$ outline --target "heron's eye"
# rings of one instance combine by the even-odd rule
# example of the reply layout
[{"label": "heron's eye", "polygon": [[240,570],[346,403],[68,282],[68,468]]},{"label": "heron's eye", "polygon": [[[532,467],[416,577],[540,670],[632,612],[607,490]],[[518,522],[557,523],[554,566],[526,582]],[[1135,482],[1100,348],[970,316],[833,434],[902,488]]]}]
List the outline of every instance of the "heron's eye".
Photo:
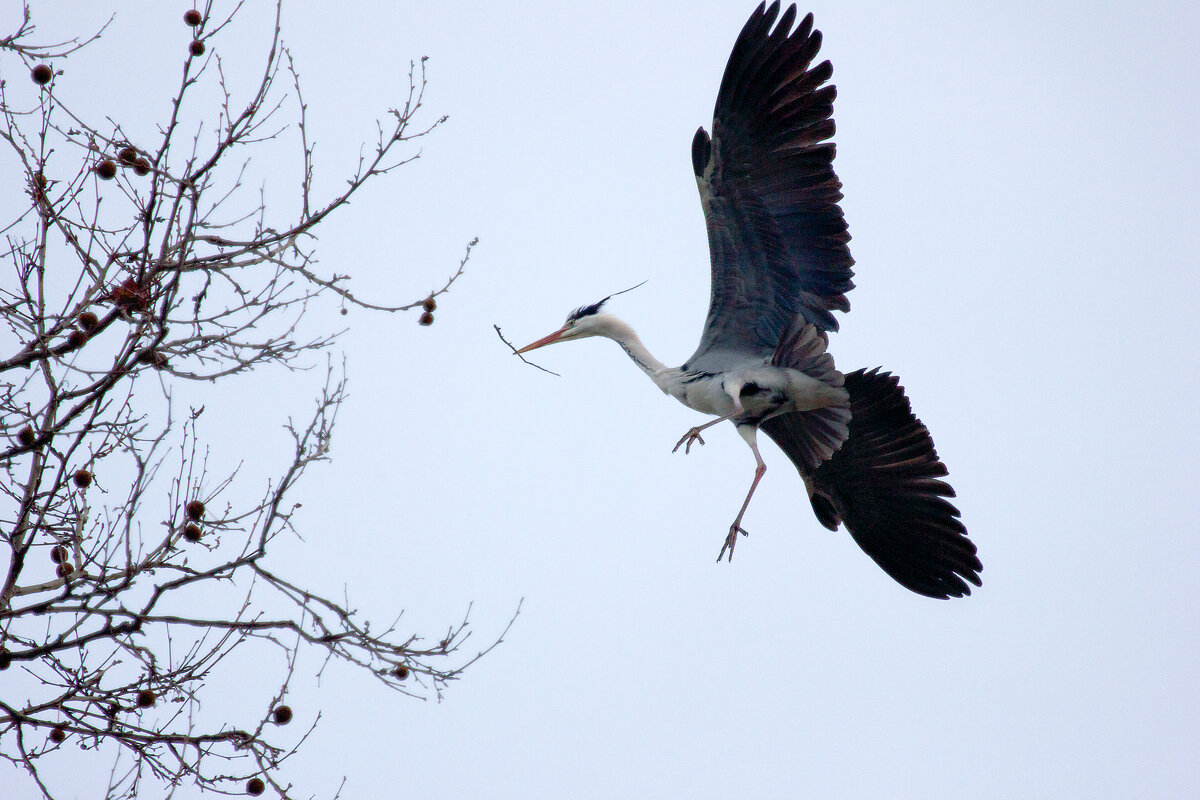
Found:
[{"label": "heron's eye", "polygon": [[574,327],[576,323],[576,319],[568,319],[566,322],[565,327]]}]

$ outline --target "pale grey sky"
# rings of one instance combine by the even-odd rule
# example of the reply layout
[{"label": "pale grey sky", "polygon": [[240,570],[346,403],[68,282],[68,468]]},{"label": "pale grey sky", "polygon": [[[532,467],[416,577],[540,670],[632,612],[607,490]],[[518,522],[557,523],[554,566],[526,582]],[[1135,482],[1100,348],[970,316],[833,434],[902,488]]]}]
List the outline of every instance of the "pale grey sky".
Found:
[{"label": "pale grey sky", "polygon": [[[324,718],[287,776],[320,798],[349,776],[345,797],[930,797],[1191,797],[1200,781],[1197,481],[1197,272],[1200,7],[1189,4],[810,3],[835,70],[838,159],[858,284],[831,348],[841,369],[881,365],[898,373],[950,470],[964,520],[984,562],[983,587],[967,600],[929,601],[894,584],[842,533],[830,534],[813,519],[796,472],[773,445],[732,566],[713,562],[752,474],[753,459],[730,425],[686,457],[670,448],[700,417],[660,394],[611,342],[568,343],[535,354],[559,379],[521,365],[494,336],[493,322],[520,345],[554,330],[569,310],[646,279],[646,286],[611,302],[661,360],[678,365],[697,342],[708,298],[708,251],[688,153],[693,130],[708,123],[729,48],[755,3],[348,3],[335,15],[298,2],[285,9],[284,34],[301,71],[325,187],[332,190],[385,109],[402,101],[408,59],[429,55],[428,118],[450,114],[417,161],[326,226],[319,249],[327,270],[353,273],[358,294],[407,301],[440,283],[472,236],[482,239],[466,274],[426,330],[415,319],[353,312],[343,340],[351,382],[329,465],[316,468],[299,490],[304,540],[281,547],[280,566],[384,619],[402,608],[411,627],[436,635],[473,601],[478,641],[499,632],[522,596],[526,606],[504,645],[471,670],[440,705],[396,697],[346,669],[294,681],[297,719]],[[183,4],[119,3],[115,25],[68,76],[122,115],[160,116],[178,74]],[[235,449],[214,457],[264,468],[288,457],[282,417],[306,413],[320,376],[261,374],[212,399],[209,413],[238,433]],[[103,17],[96,4],[33,4],[47,33],[81,32]],[[257,9],[213,46],[233,58],[255,53],[267,34]],[[297,184],[288,152],[262,167],[281,198]]]}]

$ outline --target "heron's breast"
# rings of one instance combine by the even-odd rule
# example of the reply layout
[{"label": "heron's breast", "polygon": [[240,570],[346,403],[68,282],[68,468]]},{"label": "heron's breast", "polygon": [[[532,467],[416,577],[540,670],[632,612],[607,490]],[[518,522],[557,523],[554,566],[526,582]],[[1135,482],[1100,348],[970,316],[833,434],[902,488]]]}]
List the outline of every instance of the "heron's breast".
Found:
[{"label": "heron's breast", "polygon": [[724,388],[722,375],[693,374],[682,376],[680,381],[670,394],[685,405],[699,412],[721,416],[732,414],[734,410],[732,399]]}]

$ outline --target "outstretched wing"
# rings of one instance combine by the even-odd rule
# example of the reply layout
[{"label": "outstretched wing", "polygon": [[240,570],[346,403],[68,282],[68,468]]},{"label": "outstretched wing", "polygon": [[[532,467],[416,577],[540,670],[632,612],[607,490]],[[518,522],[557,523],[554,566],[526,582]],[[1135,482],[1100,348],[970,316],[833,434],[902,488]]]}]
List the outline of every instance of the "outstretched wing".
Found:
[{"label": "outstretched wing", "polygon": [[821,32],[813,30],[811,13],[792,31],[797,9],[791,5],[775,25],[780,3],[775,2],[768,8],[761,4],[746,23],[733,48],[715,105],[712,138],[701,128],[693,139],[692,156],[708,230],[712,269],[712,292],[707,320],[698,349],[687,362],[691,369],[726,363],[730,354],[769,356],[797,313],[824,331],[839,327],[831,312],[850,308],[845,294],[853,287],[848,230],[838,203],[842,196],[840,183],[832,168],[835,146],[827,141],[833,134],[832,105],[837,90],[826,83],[833,72],[828,60],[809,68],[821,42]]},{"label": "outstretched wing", "polygon": [[843,522],[858,545],[890,576],[913,592],[936,598],[969,596],[971,583],[979,587],[982,565],[950,498],[955,491],[942,479],[948,471],[939,459],[927,428],[916,418],[897,378],[878,369],[867,372],[860,370],[845,375],[844,386],[850,394],[849,436],[831,458],[814,468],[806,457],[807,430],[794,412],[767,420],[760,426],[794,462],[805,481],[812,507],[821,523],[833,531]]}]

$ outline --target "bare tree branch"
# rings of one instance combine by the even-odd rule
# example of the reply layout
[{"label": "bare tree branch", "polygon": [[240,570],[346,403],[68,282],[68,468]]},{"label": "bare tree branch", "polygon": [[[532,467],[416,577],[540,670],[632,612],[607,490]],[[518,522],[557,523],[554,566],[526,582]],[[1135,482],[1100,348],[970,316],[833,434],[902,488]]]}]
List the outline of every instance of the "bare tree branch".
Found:
[{"label": "bare tree branch", "polygon": [[[508,628],[479,648],[470,648],[470,609],[443,634],[426,638],[400,629],[400,616],[376,626],[345,598],[326,597],[278,569],[271,557],[281,536],[300,533],[293,527],[297,486],[311,467],[330,460],[330,438],[347,393],[343,367],[327,355],[323,386],[306,421],[286,423],[292,449],[253,500],[241,467],[218,475],[209,457],[239,444],[214,436],[201,407],[186,405],[193,382],[223,380],[265,368],[310,369],[314,355],[330,349],[339,331],[314,324],[321,297],[389,313],[420,309],[427,325],[437,303],[464,274],[475,239],[440,287],[406,302],[370,303],[348,290],[348,275],[322,273],[314,257],[317,226],[348,204],[361,188],[421,156],[415,144],[445,120],[419,124],[426,85],[425,59],[410,66],[408,93],[337,194],[318,198],[299,72],[281,38],[279,5],[261,68],[247,92],[227,83],[221,61],[222,33],[236,23],[241,2],[222,15],[208,2],[186,19],[194,38],[155,141],[133,141],[118,120],[93,121],[69,99],[87,91],[48,66],[101,39],[103,32],[52,44],[38,44],[28,5],[18,30],[0,38],[0,64],[6,77],[30,70],[29,101],[12,80],[0,81],[0,158],[28,200],[12,219],[2,220],[0,303],[0,535],[8,554],[0,561],[0,755],[50,799],[57,791],[47,769],[68,739],[112,762],[105,797],[133,798],[150,787],[194,786],[221,793],[243,793],[259,780],[283,797],[295,796],[280,768],[312,732],[279,738],[293,711],[285,703],[300,655],[315,652],[323,670],[335,664],[365,671],[393,691],[419,698],[440,698],[449,683],[503,640]],[[247,719],[213,719],[203,708],[211,686],[242,647],[276,660],[281,682]],[[294,216],[277,220],[260,193],[247,204],[246,174],[261,146],[285,135],[298,141],[298,196]],[[221,101],[186,135],[198,86],[217,87]]]}]

